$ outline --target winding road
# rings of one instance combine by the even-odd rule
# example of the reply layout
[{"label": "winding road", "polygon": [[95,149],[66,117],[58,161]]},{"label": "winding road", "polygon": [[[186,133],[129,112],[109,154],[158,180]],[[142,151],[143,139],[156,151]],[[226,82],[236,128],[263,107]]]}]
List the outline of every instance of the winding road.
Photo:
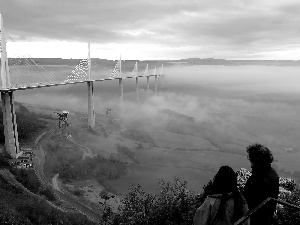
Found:
[{"label": "winding road", "polygon": [[45,162],[45,153],[43,147],[43,143],[50,138],[53,133],[56,130],[52,129],[51,129],[41,138],[39,140],[37,144],[38,146],[38,150],[36,153],[36,157],[34,160],[34,171],[35,169],[37,175],[41,182],[45,185],[52,185],[55,193],[59,198],[65,201],[76,208],[80,212],[85,215],[92,220],[100,223],[102,220],[102,216],[92,210],[86,206],[82,204],[76,200],[72,198],[59,189],[58,182],[57,183],[58,174],[57,174],[53,177],[52,182],[46,178],[46,177],[43,171],[44,166]]},{"label": "winding road", "polygon": [[74,141],[72,137],[68,138],[69,141],[75,145],[76,145],[82,149],[84,153],[83,158],[84,160],[85,158],[86,157],[93,157],[93,153],[91,149],[88,147],[80,144]]}]

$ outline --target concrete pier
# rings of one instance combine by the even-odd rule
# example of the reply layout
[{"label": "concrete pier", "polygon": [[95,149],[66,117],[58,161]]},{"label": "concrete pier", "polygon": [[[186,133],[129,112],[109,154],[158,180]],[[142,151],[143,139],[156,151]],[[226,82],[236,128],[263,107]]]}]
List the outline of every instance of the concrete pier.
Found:
[{"label": "concrete pier", "polygon": [[164,75],[161,75],[160,78],[161,82],[160,80],[161,88],[164,89],[165,87],[165,79]]},{"label": "concrete pier", "polygon": [[14,158],[16,158],[20,152],[18,137],[17,127],[15,109],[13,92],[1,92],[2,107],[3,117],[3,121],[5,140],[5,146],[6,152],[12,156]]},{"label": "concrete pier", "polygon": [[149,76],[147,76],[147,99],[149,99],[150,85],[149,80]]},{"label": "concrete pier", "polygon": [[121,106],[123,103],[123,97],[124,99],[123,94],[123,85],[122,78],[119,79],[120,93],[120,100]]},{"label": "concrete pier", "polygon": [[91,129],[95,129],[95,118],[94,101],[94,89],[92,80],[87,82],[88,88],[88,127]]},{"label": "concrete pier", "polygon": [[155,75],[155,94],[158,95],[158,77],[159,76]]},{"label": "concrete pier", "polygon": [[136,77],[136,91],[137,101],[138,103],[140,99],[139,94],[138,80],[138,77]]}]

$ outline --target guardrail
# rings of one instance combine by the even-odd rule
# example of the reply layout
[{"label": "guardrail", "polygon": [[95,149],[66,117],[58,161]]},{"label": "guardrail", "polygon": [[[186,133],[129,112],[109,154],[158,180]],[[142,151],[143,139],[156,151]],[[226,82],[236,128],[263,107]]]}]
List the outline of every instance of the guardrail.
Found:
[{"label": "guardrail", "polygon": [[266,199],[261,203],[253,209],[248,211],[245,215],[236,222],[235,221],[234,225],[239,225],[249,218],[250,217],[264,205],[270,201],[274,201],[278,204],[279,204],[290,207],[296,209],[300,211],[300,206],[295,205],[284,201],[269,197],[269,198]]}]

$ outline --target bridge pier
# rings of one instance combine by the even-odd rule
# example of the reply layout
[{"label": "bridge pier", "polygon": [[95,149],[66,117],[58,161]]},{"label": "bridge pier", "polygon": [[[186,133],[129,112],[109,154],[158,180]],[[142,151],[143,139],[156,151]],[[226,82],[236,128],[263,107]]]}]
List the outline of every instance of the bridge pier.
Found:
[{"label": "bridge pier", "polygon": [[147,99],[149,99],[149,97],[150,93],[149,95],[150,89],[149,76],[147,76]]},{"label": "bridge pier", "polygon": [[158,77],[159,76],[155,75],[155,94],[158,95]]},{"label": "bridge pier", "polygon": [[137,101],[138,103],[140,99],[139,94],[138,80],[138,77],[136,77],[136,91]]},{"label": "bridge pier", "polygon": [[164,89],[165,87],[165,79],[164,75],[162,75],[160,76],[161,80],[160,85],[161,83],[161,88]]},{"label": "bridge pier", "polygon": [[14,96],[12,91],[10,92],[1,92],[2,107],[3,117],[4,135],[5,137],[5,146],[6,152],[12,156],[13,158],[17,158],[20,151],[18,137],[16,118],[14,100]]},{"label": "bridge pier", "polygon": [[88,127],[93,130],[95,129],[95,118],[94,101],[94,89],[92,80],[87,82],[88,88]]},{"label": "bridge pier", "polygon": [[120,102],[122,106],[123,102],[123,98],[124,100],[123,91],[123,85],[122,78],[119,78],[120,93]]}]

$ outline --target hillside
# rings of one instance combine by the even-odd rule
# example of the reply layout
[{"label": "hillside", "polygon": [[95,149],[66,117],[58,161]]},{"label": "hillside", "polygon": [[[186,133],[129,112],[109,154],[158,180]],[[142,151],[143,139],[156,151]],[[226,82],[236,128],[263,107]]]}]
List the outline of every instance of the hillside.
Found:
[{"label": "hillside", "polygon": [[45,199],[39,196],[32,193],[25,188],[19,183],[15,179],[13,175],[6,169],[0,169],[0,224],[28,225],[47,224],[86,224],[91,225],[95,224],[87,219],[86,217],[81,214],[77,213],[69,213],[62,211],[48,203]]},{"label": "hillside", "polygon": [[[43,129],[47,128],[47,124],[48,123],[41,119],[46,116],[44,115],[40,115],[30,112],[23,104],[16,102],[15,101],[16,111],[16,117],[18,129],[19,142],[22,144],[26,144],[28,142],[33,142],[36,136],[41,133]],[[3,116],[2,109],[0,106],[0,144],[4,144],[5,138],[4,140],[3,125]]]}]

